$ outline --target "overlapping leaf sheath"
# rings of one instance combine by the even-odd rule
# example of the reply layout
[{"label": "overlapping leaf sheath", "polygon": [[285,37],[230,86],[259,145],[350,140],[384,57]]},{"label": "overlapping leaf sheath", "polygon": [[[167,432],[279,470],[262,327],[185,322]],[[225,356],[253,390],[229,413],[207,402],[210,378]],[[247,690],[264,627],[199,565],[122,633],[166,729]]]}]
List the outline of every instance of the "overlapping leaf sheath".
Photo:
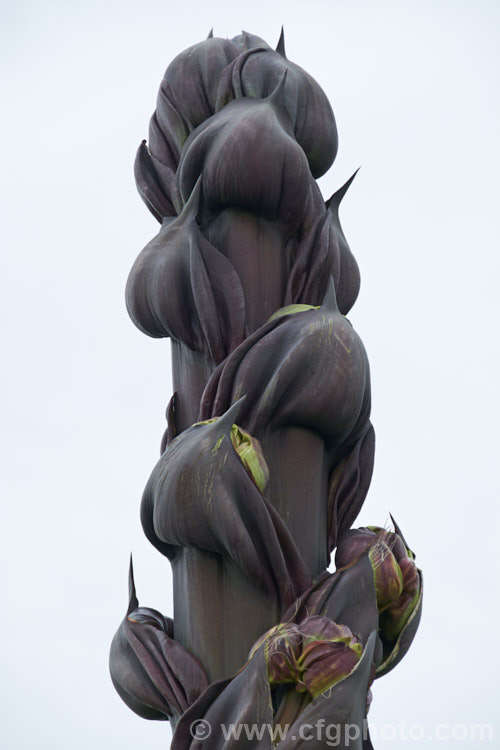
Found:
[{"label": "overlapping leaf sheath", "polygon": [[[269,497],[287,521],[303,555],[309,559],[314,542],[306,533],[316,508],[324,515],[317,521],[323,537],[316,536],[315,552],[320,554],[310,562],[311,575],[316,575],[326,566],[328,553],[335,544],[337,534],[347,529],[358,513],[368,488],[373,462],[373,430],[369,421],[370,401],[369,367],[364,347],[349,322],[339,312],[332,283],[321,308],[294,306],[277,311],[271,320],[246,339],[215,371],[203,395],[200,417],[205,418],[225,411],[233,401],[246,394],[239,416],[240,423],[261,441],[270,467]],[[301,480],[304,465],[316,470],[311,499]],[[306,517],[299,511],[305,509]]]},{"label": "overlapping leaf sheath", "polygon": [[[175,726],[173,749],[252,747],[259,750],[325,747],[325,742],[366,750],[372,747],[365,725],[373,680],[391,670],[408,650],[421,617],[422,576],[397,525],[392,533],[378,527],[351,530],[370,485],[374,453],[369,366],[364,346],[346,316],[356,300],[360,285],[359,269],[340,224],[339,207],[353,177],[325,202],[316,181],[334,162],[338,144],[334,115],[324,91],[306,72],[286,58],[283,34],[275,51],[257,36],[244,32],[231,40],[210,37],[177,56],[164,74],[146,142],[140,145],[134,168],[139,192],[161,227],[136,260],[126,286],[127,311],[138,328],[152,338],[171,338],[174,393],[169,404],[161,455],[147,483],[141,503],[141,520],[146,537],[173,565],[174,621],[138,604],[132,579],[129,609],[112,643],[110,665],[113,682],[124,701],[140,716],[171,720]],[[336,547],[336,572],[325,570]]]},{"label": "overlapping leaf sheath", "polygon": [[231,432],[240,405],[236,404],[222,417],[206,423],[196,424],[182,433],[169,446],[154,469],[143,496],[141,516],[146,536],[166,556],[174,559],[180,547],[194,547],[228,556],[245,576],[262,588],[281,610],[289,606],[311,582],[307,569],[283,520],[259,489],[255,477],[248,469],[232,443]]},{"label": "overlapping leaf sheath", "polygon": [[[347,725],[362,727],[366,711],[366,697],[371,679],[375,633],[371,634],[362,653],[357,654],[352,668],[336,665],[330,670],[335,673],[333,685],[313,698],[307,694],[304,702],[293,686],[284,695],[277,710],[273,707],[273,690],[267,663],[266,642],[261,645],[239,674],[231,681],[221,681],[212,684],[181,718],[173,738],[172,750],[192,750],[207,746],[214,750],[221,748],[253,747],[259,750],[270,750],[278,744],[282,750],[293,750],[310,746],[316,748],[325,747],[325,739],[334,740],[331,731]],[[203,742],[192,736],[192,728],[200,719],[212,728],[211,736]],[[348,746],[360,750],[364,746],[361,730],[358,739]],[[227,727],[233,727],[240,731],[239,735],[228,736]],[[323,733],[317,732],[318,719],[323,719]],[[248,734],[252,727],[258,730],[249,741]],[[313,728],[314,734],[300,730]],[[330,727],[330,734],[326,736],[325,728]],[[295,696],[299,699],[295,702],[289,700]]]},{"label": "overlapping leaf sheath", "polygon": [[215,363],[221,362],[244,338],[245,324],[244,298],[240,281],[230,262],[204,238],[196,221],[200,200],[201,186],[200,177],[178,218],[165,220],[159,233],[144,249],[137,259],[129,276],[126,293],[127,309],[133,321],[141,331],[155,338],[170,337],[181,342],[189,349],[203,353]]},{"label": "overlapping leaf sheath", "polygon": [[201,664],[173,638],[173,621],[155,610],[139,606],[136,594],[131,560],[129,576],[129,604],[126,615],[113,640],[110,653],[110,671],[115,688],[127,705],[140,716],[149,719],[172,719],[176,721],[207,687],[207,679]]}]

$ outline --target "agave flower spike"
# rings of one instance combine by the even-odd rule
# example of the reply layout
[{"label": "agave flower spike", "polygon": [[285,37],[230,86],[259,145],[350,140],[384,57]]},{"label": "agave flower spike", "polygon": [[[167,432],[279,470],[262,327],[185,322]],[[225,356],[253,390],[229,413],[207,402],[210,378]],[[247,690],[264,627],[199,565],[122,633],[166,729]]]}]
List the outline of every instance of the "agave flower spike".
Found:
[{"label": "agave flower spike", "polygon": [[[134,324],[151,338],[171,338],[173,386],[159,458],[144,489],[140,517],[146,537],[172,565],[175,623],[154,610],[139,607],[130,571],[130,606],[111,646],[110,669],[117,691],[132,709],[146,718],[170,719],[175,729],[171,750],[236,750],[236,744],[256,750],[310,750],[334,744],[360,750],[372,750],[364,722],[371,699],[371,682],[394,667],[410,647],[422,609],[422,574],[396,522],[393,533],[375,526],[351,530],[371,483],[375,442],[371,421],[370,369],[364,345],[346,316],[360,291],[359,270],[340,224],[339,206],[354,177],[325,201],[316,180],[334,163],[338,142],[335,119],[325,92],[304,70],[287,58],[283,28],[275,51],[262,38],[245,31],[229,40],[210,35],[177,56],[164,73],[147,138],[139,147],[135,167],[138,191],[162,227],[137,258],[127,282],[126,305]],[[338,736],[322,736],[319,728],[338,727]],[[326,571],[333,549],[337,568],[333,574]],[[222,725],[237,727],[238,737],[228,737]]]}]

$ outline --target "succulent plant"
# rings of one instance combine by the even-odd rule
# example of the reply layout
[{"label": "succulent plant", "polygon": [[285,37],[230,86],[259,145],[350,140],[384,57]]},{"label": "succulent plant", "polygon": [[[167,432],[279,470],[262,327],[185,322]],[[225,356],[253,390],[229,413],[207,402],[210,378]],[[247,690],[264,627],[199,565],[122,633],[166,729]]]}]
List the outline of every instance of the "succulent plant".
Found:
[{"label": "succulent plant", "polygon": [[[134,711],[145,718],[170,719],[175,728],[172,750],[233,748],[242,738],[223,736],[222,726],[257,727],[256,734],[241,741],[250,748],[290,750],[306,745],[302,730],[311,725],[318,729],[307,748],[324,747],[321,727],[362,727],[369,707],[373,680],[391,670],[406,653],[416,632],[422,609],[422,574],[397,524],[392,532],[379,527],[351,529],[369,490],[376,442],[370,420],[371,396],[368,358],[361,340],[346,316],[357,299],[360,283],[359,269],[340,224],[339,207],[354,177],[325,201],[315,180],[332,166],[338,147],[336,123],[328,99],[318,83],[286,57],[283,33],[275,50],[259,37],[245,32],[230,40],[210,36],[177,56],[166,70],[149,130],[149,142],[140,144],[134,169],[139,193],[162,226],[135,261],[126,286],[127,311],[137,327],[152,338],[171,338],[174,392],[167,409],[167,427],[161,445],[161,455],[148,480],[141,503],[141,520],[146,537],[173,566],[174,620],[138,605],[131,569],[129,608],[111,646],[110,670],[117,692]],[[372,746],[368,735],[360,732],[347,746],[367,750]],[[335,549],[336,572],[326,570]],[[197,726],[212,728],[204,737],[192,729]]]}]

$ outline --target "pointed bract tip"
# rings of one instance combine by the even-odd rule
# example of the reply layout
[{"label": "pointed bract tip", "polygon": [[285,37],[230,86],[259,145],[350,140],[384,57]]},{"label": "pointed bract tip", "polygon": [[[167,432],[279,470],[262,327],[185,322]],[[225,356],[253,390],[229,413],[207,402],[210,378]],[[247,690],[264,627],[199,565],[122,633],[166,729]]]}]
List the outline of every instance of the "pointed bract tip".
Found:
[{"label": "pointed bract tip", "polygon": [[276,50],[280,55],[286,59],[285,44],[284,26],[282,26],[280,35]]},{"label": "pointed bract tip", "polygon": [[229,436],[231,431],[232,426],[236,423],[241,407],[246,398],[246,395],[242,395],[217,421],[217,425],[220,430],[221,425],[228,436]]},{"label": "pointed bract tip", "polygon": [[322,302],[321,309],[325,309],[327,311],[334,312],[338,311],[338,308],[334,284],[332,275],[330,277],[326,293]]},{"label": "pointed bract tip", "polygon": [[360,167],[358,167],[351,177],[347,180],[345,184],[335,192],[333,194],[328,201],[325,202],[326,208],[332,210],[338,209],[339,206],[346,193],[356,176],[359,171]]},{"label": "pointed bract tip", "polygon": [[208,33],[207,39],[212,39],[214,35],[213,32],[213,26],[210,30],[209,35]]},{"label": "pointed bract tip", "polygon": [[127,611],[127,616],[134,610],[139,606],[138,600],[136,595],[136,591],[134,578],[132,553],[130,554],[129,571],[129,577],[128,581],[129,587],[129,603]]},{"label": "pointed bract tip", "polygon": [[413,558],[413,559],[416,557],[414,552],[411,549],[406,541],[404,536],[399,526],[395,520],[391,513],[389,513],[395,532],[401,539],[406,548]]}]

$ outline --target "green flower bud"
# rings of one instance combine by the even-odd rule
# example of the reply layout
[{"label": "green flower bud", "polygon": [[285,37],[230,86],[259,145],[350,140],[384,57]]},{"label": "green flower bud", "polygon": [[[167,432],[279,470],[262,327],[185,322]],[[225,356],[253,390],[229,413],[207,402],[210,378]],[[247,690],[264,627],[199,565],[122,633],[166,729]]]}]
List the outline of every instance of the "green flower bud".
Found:
[{"label": "green flower bud", "polygon": [[[244,465],[247,472],[262,493],[265,489],[269,480],[269,470],[261,449],[259,441],[237,425],[233,424],[230,434],[231,442],[236,452]],[[218,417],[195,423],[193,427],[200,425],[204,425],[216,422]],[[213,450],[217,450],[219,444],[216,444]]]},{"label": "green flower bud", "polygon": [[311,616],[298,623],[282,623],[273,628],[261,637],[254,646],[250,654],[250,659],[263,643],[270,685],[295,683],[296,691],[300,693],[306,692],[313,699],[330,688],[350,674],[362,656],[362,645],[347,626],[339,625],[328,618],[320,616]]},{"label": "green flower bud", "polygon": [[302,680],[297,686],[297,690],[306,690],[314,698],[327,690],[350,674],[362,656],[362,645],[347,626],[340,625],[324,617],[315,616],[306,619],[299,625],[303,635],[303,642],[302,653],[299,663]]},{"label": "green flower bud", "polygon": [[269,480],[269,470],[261,449],[260,442],[243,429],[233,424],[230,435],[232,444],[244,465],[248,473],[260,491],[264,492]]}]

